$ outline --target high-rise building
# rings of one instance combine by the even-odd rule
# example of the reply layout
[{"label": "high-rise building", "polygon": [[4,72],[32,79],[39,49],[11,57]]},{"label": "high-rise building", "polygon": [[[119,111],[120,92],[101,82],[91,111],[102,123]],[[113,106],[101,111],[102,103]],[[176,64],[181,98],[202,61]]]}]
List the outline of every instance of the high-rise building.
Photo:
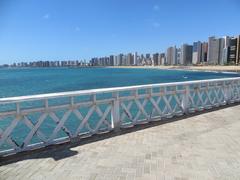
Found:
[{"label": "high-rise building", "polygon": [[103,57],[100,57],[99,60],[99,66],[105,66],[105,62]]},{"label": "high-rise building", "polygon": [[200,41],[196,42],[194,42],[193,45],[193,49],[192,60],[192,64],[199,64],[201,60],[202,52],[202,45]]},{"label": "high-rise building", "polygon": [[149,53],[146,54],[146,59],[151,59],[151,54]]},{"label": "high-rise building", "polygon": [[192,45],[184,44],[181,46],[181,55],[180,64],[187,65],[192,64],[192,59],[193,47]]},{"label": "high-rise building", "polygon": [[214,37],[209,37],[208,44],[208,64],[210,64],[214,65],[219,64],[220,58],[220,40]]},{"label": "high-rise building", "polygon": [[230,38],[227,36],[226,36],[222,38],[224,39],[222,41],[221,39],[220,46],[220,64],[223,65],[227,64],[228,62],[229,47],[230,43]]},{"label": "high-rise building", "polygon": [[127,55],[123,55],[122,58],[122,65],[125,66],[127,65]]},{"label": "high-rise building", "polygon": [[160,58],[159,53],[155,53],[154,55],[153,53],[153,65],[156,66],[160,65],[160,60],[159,56]]},{"label": "high-rise building", "polygon": [[122,66],[123,64],[123,54],[119,54],[117,57],[117,60],[118,66]]},{"label": "high-rise building", "polygon": [[[183,44],[180,49],[175,46],[171,47],[167,49],[166,53],[158,53],[152,54],[148,53],[144,55],[142,54],[138,54],[136,51],[134,54],[130,53],[126,54],[120,54],[116,56],[112,55],[108,57],[92,58],[88,65],[101,66],[115,66],[119,65],[123,66],[142,65],[173,65],[180,64],[184,65],[206,63],[214,65],[217,64],[223,65],[228,64],[235,64],[240,65],[240,35],[234,37],[225,36],[224,38],[209,37],[208,42],[202,42],[198,41],[193,43],[193,45]],[[68,60],[68,61],[59,62],[55,61],[40,61],[27,64],[23,63],[19,65],[25,67],[29,66],[36,67],[34,66],[45,67],[72,66],[81,66],[82,64],[81,62]]]},{"label": "high-rise building", "polygon": [[172,47],[169,47],[167,50],[166,60],[168,65],[173,65],[177,64],[177,50],[176,46]]},{"label": "high-rise building", "polygon": [[110,60],[109,64],[110,66],[114,66],[114,55],[110,55],[109,62]]},{"label": "high-rise building", "polygon": [[119,66],[118,60],[118,56],[114,56],[114,66]]},{"label": "high-rise building", "polygon": [[223,65],[225,60],[224,59],[226,52],[224,48],[225,48],[225,44],[226,40],[225,38],[219,38],[219,60],[218,64]]},{"label": "high-rise building", "polygon": [[152,65],[153,63],[151,58],[151,54],[149,52],[148,54],[147,52],[145,61],[146,65]]},{"label": "high-rise building", "polygon": [[177,59],[176,64],[180,64],[181,58],[181,48],[177,48],[176,51],[177,49]]},{"label": "high-rise building", "polygon": [[165,65],[166,63],[166,58],[165,53],[161,53],[160,56],[160,65]]},{"label": "high-rise building", "polygon": [[146,65],[145,59],[146,60],[144,55],[142,53],[140,56],[139,63],[142,65]]},{"label": "high-rise building", "polygon": [[237,38],[237,46],[236,59],[236,64],[239,65],[240,63],[240,35],[238,35]]},{"label": "high-rise building", "polygon": [[208,43],[207,42],[203,42],[201,46],[201,52],[202,50],[201,55],[201,63],[206,63],[207,62],[208,52]]},{"label": "high-rise building", "polygon": [[166,51],[166,65],[171,65],[171,64],[173,60],[172,61],[173,58],[173,54],[172,56],[173,52],[172,54],[173,50],[173,47],[169,47]]},{"label": "high-rise building", "polygon": [[229,46],[228,59],[228,63],[231,64],[236,64],[237,50],[237,42],[238,38],[234,37],[231,37],[230,39]]},{"label": "high-rise building", "polygon": [[134,65],[134,55],[131,53],[129,53],[127,57],[128,66],[129,65]]},{"label": "high-rise building", "polygon": [[131,64],[130,60],[131,62],[131,53],[128,53],[126,56],[126,64],[124,65],[130,66]]},{"label": "high-rise building", "polygon": [[139,64],[138,59],[138,55],[136,51],[134,54],[134,65],[138,65]]}]

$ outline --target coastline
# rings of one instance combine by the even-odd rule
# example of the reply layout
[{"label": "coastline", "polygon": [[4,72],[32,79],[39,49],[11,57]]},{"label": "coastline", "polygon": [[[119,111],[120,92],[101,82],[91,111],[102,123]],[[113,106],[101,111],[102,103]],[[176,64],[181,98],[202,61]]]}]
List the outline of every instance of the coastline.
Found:
[{"label": "coastline", "polygon": [[178,66],[166,65],[163,65],[159,66],[89,66],[67,67],[0,67],[0,69],[27,69],[50,68],[77,68],[75,69],[82,68],[118,68],[141,69],[150,69],[175,70],[193,71],[212,72],[225,72],[240,73],[240,66],[222,66],[218,65],[214,66],[207,65],[209,66]]},{"label": "coastline", "polygon": [[240,73],[240,66],[109,66],[105,68],[138,68],[151,69],[155,69],[172,70],[183,70],[198,71],[202,71],[219,72],[235,72]]}]

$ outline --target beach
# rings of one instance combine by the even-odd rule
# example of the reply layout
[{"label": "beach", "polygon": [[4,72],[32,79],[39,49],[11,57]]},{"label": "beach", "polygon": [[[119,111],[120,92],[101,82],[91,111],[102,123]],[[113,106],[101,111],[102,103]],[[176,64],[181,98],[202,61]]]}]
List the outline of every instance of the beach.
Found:
[{"label": "beach", "polygon": [[222,71],[231,72],[240,72],[240,66],[216,66],[218,65],[210,66],[169,66],[171,65],[167,66],[164,65],[160,66],[110,66],[108,67],[115,68],[140,68],[163,69],[167,69],[184,70],[188,70],[205,71],[219,71],[224,72]]}]

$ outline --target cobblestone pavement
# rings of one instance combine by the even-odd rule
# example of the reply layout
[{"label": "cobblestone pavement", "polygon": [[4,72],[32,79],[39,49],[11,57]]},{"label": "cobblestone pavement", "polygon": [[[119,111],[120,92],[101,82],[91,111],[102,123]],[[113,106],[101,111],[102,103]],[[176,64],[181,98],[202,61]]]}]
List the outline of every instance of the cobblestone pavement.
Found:
[{"label": "cobblestone pavement", "polygon": [[181,120],[156,126],[98,141],[71,148],[65,148],[58,150],[46,155],[42,152],[33,157],[28,157],[23,160],[6,165],[0,166],[0,179],[11,179],[15,180],[19,179],[23,180],[28,179],[48,179],[52,180],[57,179],[90,179],[107,179],[112,180],[117,179],[121,180],[128,179],[145,179],[149,180],[153,179],[178,180],[197,179],[201,180],[208,179],[215,179],[219,180],[223,179],[240,180],[240,105],[235,106],[186,118]]}]

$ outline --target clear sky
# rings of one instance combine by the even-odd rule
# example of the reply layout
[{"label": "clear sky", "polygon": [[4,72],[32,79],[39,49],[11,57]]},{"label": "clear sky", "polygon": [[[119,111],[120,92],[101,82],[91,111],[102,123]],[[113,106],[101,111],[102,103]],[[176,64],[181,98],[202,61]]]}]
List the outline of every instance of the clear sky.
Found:
[{"label": "clear sky", "polygon": [[209,36],[214,35],[219,36],[240,34],[240,0],[20,0],[0,0],[0,64],[23,61],[40,60],[87,59],[91,57],[122,53],[133,52],[137,51],[143,53],[164,52],[166,48],[175,44],[179,46],[183,43],[191,43],[197,40],[205,41]]}]

